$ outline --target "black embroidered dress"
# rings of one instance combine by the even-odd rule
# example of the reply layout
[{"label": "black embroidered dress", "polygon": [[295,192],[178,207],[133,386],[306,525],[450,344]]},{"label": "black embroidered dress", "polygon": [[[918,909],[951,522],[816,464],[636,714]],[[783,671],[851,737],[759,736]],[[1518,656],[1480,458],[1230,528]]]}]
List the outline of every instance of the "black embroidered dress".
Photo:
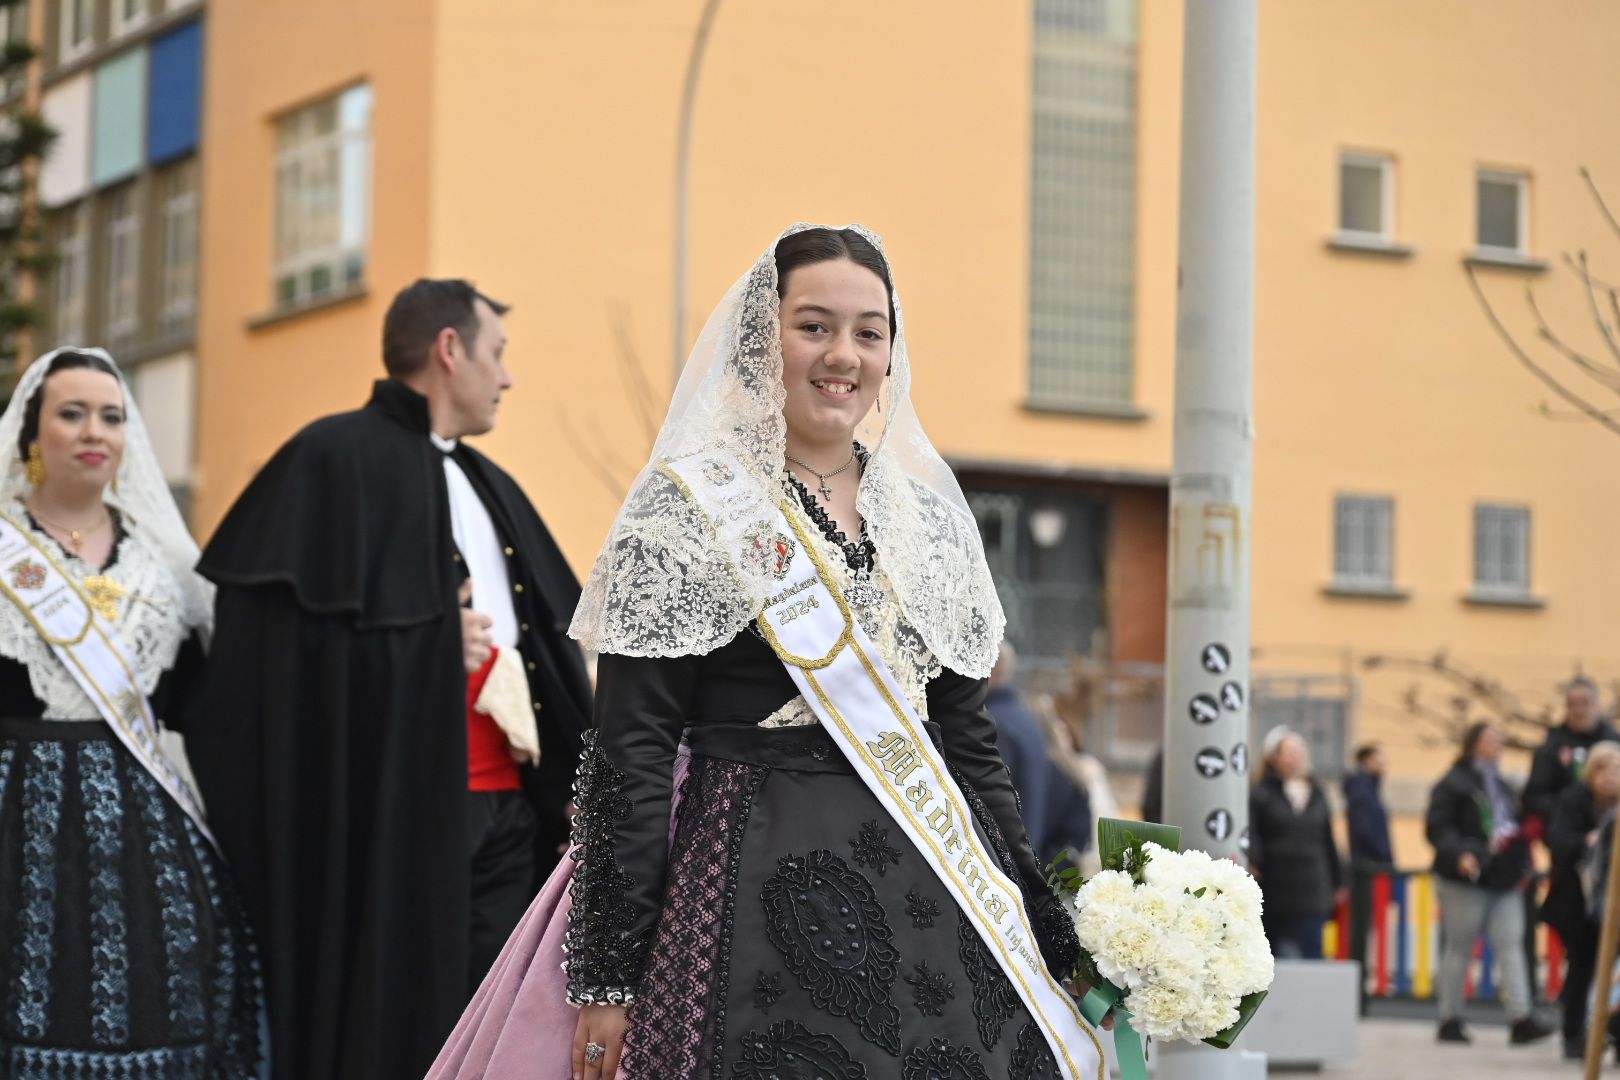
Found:
[{"label": "black embroidered dress", "polygon": [[[22,1080],[239,1080],[257,1076],[261,1062],[258,970],[245,922],[224,865],[188,816],[117,738],[20,610],[0,596],[0,1077]],[[199,642],[180,627],[173,578],[160,557],[120,527],[110,563],[98,571],[71,557],[28,518],[20,503],[7,508],[13,521],[30,528],[63,570],[81,580],[97,573],[118,585],[113,624],[158,717],[175,728],[194,694],[203,659]]]},{"label": "black embroidered dress", "polygon": [[[596,722],[580,771],[568,975],[572,1001],[632,1001],[623,1068],[637,1080],[765,1080],[772,1077],[1038,1080],[1059,1075],[1046,1044],[1015,991],[927,864],[823,731],[770,647],[751,628],[708,655],[671,658],[600,657]],[[884,600],[860,615],[927,724],[974,810],[980,835],[1021,888],[1052,970],[1066,972],[1077,954],[1073,931],[1026,840],[1007,770],[995,748],[994,723],[983,707],[987,684],[942,669],[901,615],[868,544],[845,544],[795,481],[810,530],[848,583],[868,573]],[[671,829],[672,769],[683,738],[691,756]]]}]

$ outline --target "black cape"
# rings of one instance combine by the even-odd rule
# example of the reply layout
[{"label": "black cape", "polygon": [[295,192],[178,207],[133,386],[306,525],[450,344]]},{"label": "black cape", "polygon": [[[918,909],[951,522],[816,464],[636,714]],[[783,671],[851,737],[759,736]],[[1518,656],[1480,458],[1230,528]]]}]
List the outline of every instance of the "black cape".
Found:
[{"label": "black cape", "polygon": [[[452,538],[441,451],[431,442],[427,400],[400,383],[383,380],[364,409],[319,420],[291,439],[260,472],[228,513],[198,566],[219,588],[205,719],[188,734],[188,750],[217,835],[232,866],[262,947],[276,1080],[400,1080],[423,1075],[466,1004],[470,889],[465,817],[467,783],[466,708],[457,590],[466,573]],[[453,453],[486,505],[504,542],[543,747],[541,765],[525,771],[525,786],[541,815],[541,867],[548,872],[567,833],[564,811],[591,701],[581,652],[565,635],[580,587],[545,526],[515,482],[483,455],[461,445]]]}]

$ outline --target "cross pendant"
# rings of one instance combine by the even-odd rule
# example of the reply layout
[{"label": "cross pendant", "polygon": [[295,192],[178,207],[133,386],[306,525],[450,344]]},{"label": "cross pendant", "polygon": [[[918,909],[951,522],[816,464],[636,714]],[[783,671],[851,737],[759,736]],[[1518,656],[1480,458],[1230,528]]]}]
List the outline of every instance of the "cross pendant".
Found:
[{"label": "cross pendant", "polygon": [[819,488],[819,492],[823,500],[830,500],[833,493],[829,486],[823,481]]}]

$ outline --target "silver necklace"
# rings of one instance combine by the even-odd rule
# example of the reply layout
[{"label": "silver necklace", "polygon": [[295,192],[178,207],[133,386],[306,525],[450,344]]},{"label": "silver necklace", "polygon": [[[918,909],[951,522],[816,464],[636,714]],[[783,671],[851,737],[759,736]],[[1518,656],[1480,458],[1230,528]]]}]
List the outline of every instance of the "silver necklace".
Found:
[{"label": "silver necklace", "polygon": [[833,493],[827,482],[831,477],[836,476],[847,470],[855,463],[857,456],[852,446],[850,458],[841,466],[836,469],[826,473],[822,473],[798,459],[784,453],[786,460],[799,466],[817,477],[819,484],[819,493],[823,499],[830,499]]}]

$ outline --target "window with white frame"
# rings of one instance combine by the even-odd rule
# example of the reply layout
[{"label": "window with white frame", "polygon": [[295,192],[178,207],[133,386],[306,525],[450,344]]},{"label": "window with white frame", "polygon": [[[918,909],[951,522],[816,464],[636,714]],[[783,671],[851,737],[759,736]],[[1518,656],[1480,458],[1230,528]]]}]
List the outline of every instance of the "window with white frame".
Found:
[{"label": "window with white frame", "polygon": [[1028,385],[1031,404],[1061,408],[1128,407],[1133,399],[1138,43],[1137,0],[1035,0],[1033,52]]},{"label": "window with white frame", "polygon": [[1343,237],[1356,240],[1392,243],[1395,237],[1394,188],[1394,161],[1387,155],[1345,152],[1339,156],[1339,197],[1338,232]]},{"label": "window with white frame", "polygon": [[50,226],[54,259],[52,275],[52,330],[56,345],[81,345],[87,342],[87,300],[89,263],[88,238],[88,199],[54,213]]},{"label": "window with white frame", "polygon": [[145,24],[149,17],[153,0],[111,0],[111,13],[110,26],[111,36],[116,38],[132,31]]},{"label": "window with white frame", "polygon": [[58,54],[60,62],[66,63],[88,52],[93,47],[94,19],[95,5],[94,0],[59,0],[57,29],[58,35]]},{"label": "window with white frame", "polygon": [[139,301],[141,216],[135,183],[130,182],[105,194],[103,235],[104,281],[103,305],[106,337],[111,342],[127,341],[137,335],[140,329],[140,305]]},{"label": "window with white frame", "polygon": [[196,158],[191,158],[167,168],[158,178],[159,192],[158,208],[160,233],[159,308],[159,335],[166,340],[189,335],[194,329],[197,289],[198,191]]},{"label": "window with white frame", "polygon": [[364,280],[365,248],[370,229],[372,88],[362,85],[282,117],[277,129],[276,232],[273,299],[276,307],[293,307],[360,285]]},{"label": "window with white frame", "polygon": [[1487,504],[1478,504],[1474,512],[1474,589],[1479,594],[1523,596],[1530,592],[1530,510],[1525,507]]},{"label": "window with white frame", "polygon": [[1476,181],[1477,224],[1476,247],[1483,254],[1502,254],[1522,257],[1528,255],[1529,247],[1528,229],[1529,181],[1525,174],[1494,170],[1479,170]]},{"label": "window with white frame", "polygon": [[1334,583],[1351,587],[1390,588],[1393,584],[1393,502],[1391,498],[1341,495],[1335,499],[1334,544]]}]

